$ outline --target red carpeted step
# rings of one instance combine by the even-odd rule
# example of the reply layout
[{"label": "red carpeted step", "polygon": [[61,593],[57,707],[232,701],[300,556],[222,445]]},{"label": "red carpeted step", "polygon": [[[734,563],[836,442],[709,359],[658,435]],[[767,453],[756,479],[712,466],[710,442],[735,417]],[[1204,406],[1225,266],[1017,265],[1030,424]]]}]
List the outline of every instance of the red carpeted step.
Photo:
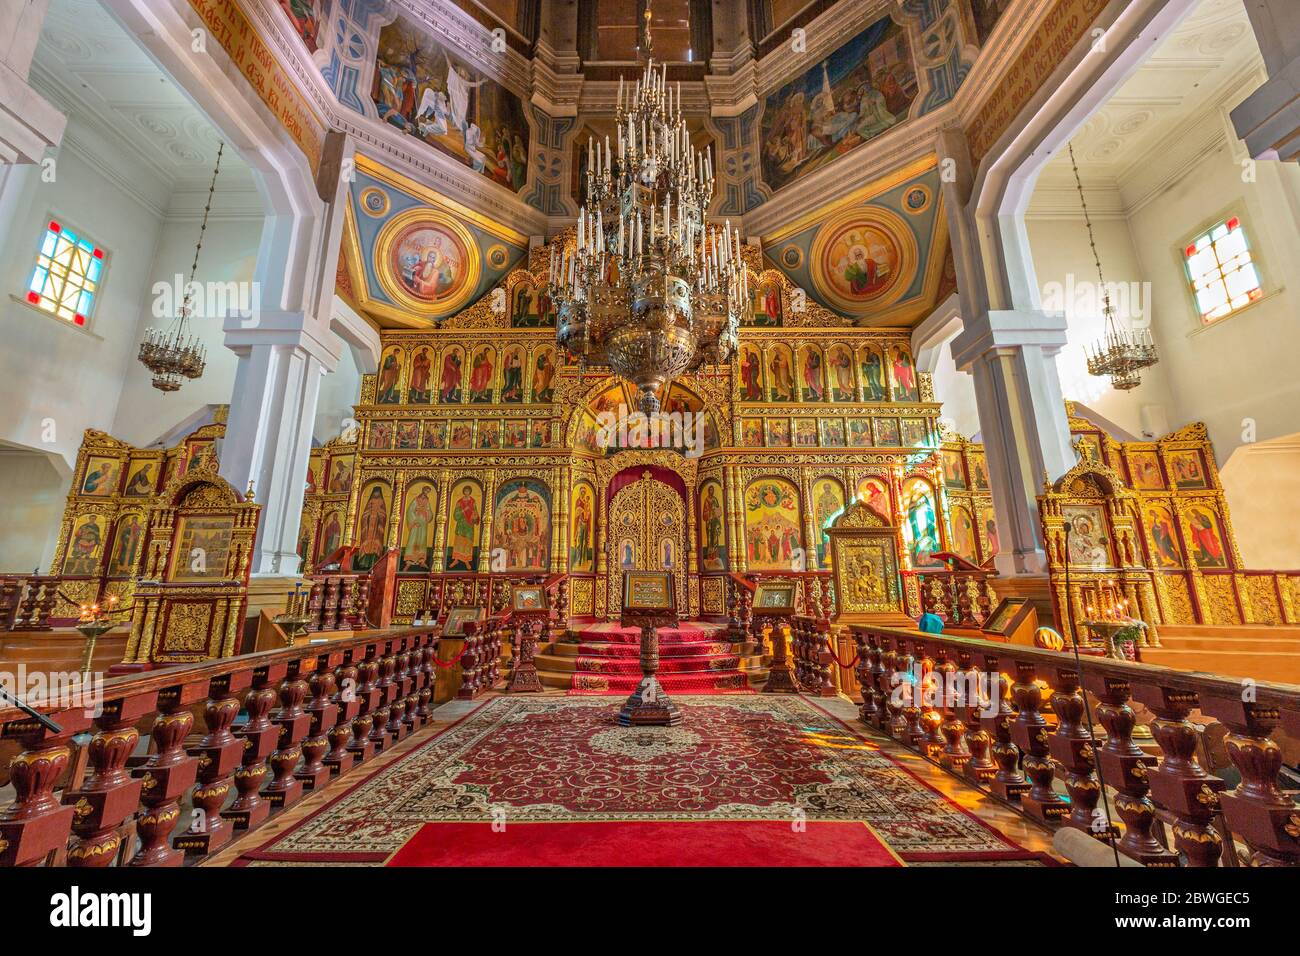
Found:
[{"label": "red carpeted step", "polygon": [[[748,681],[743,673],[735,671],[714,674],[698,673],[659,673],[659,684],[667,694],[751,693]],[[641,674],[623,675],[578,672],[574,675],[572,688],[569,693],[575,695],[629,695],[640,685]]]},{"label": "red carpeted step", "polygon": [[[668,673],[709,672],[714,673],[737,671],[740,663],[739,655],[717,655],[680,658],[675,657],[661,659],[658,672],[661,676]],[[584,656],[577,658],[577,671],[598,674],[641,674],[639,658],[631,657],[608,658]]]},{"label": "red carpeted step", "polygon": [[[660,645],[660,658],[690,656],[706,656],[732,653],[732,644],[725,642],[693,642],[689,643]],[[584,657],[622,657],[637,658],[639,654],[639,643],[592,643],[581,641],[579,647],[578,655]]]},{"label": "red carpeted step", "polygon": [[[738,693],[749,692],[748,680],[740,668],[740,657],[733,646],[721,638],[725,632],[725,626],[683,624],[679,628],[659,628],[660,660],[658,677],[665,692],[683,694]],[[610,624],[590,625],[578,632],[579,646],[570,694],[629,694],[640,684],[639,631]]]}]

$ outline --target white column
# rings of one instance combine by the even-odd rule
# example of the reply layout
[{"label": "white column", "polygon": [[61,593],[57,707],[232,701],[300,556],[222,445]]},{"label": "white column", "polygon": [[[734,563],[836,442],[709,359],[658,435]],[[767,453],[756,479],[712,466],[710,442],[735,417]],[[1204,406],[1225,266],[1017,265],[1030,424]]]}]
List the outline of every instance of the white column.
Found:
[{"label": "white column", "polygon": [[1246,6],[1265,64],[1269,79],[1231,113],[1237,136],[1246,142],[1251,156],[1260,159],[1279,159],[1292,162],[1300,159],[1300,102],[1300,4],[1293,0],[1250,0]]},{"label": "white column", "polygon": [[321,343],[301,329],[303,316],[286,316],[278,323],[251,329],[227,329],[226,343],[238,356],[235,384],[221,457],[221,475],[242,491],[251,483],[262,509],[252,569],[255,575],[296,575],[299,569],[298,535],[321,376],[336,369],[339,355],[334,343]]},{"label": "white column", "polygon": [[0,164],[38,163],[48,147],[56,145],[61,141],[67,118],[27,84],[30,67],[50,0],[4,0],[0,5]]},{"label": "white column", "polygon": [[1027,233],[1020,212],[980,216],[974,201],[974,174],[964,136],[958,131],[941,132],[938,143],[941,162],[951,174],[942,179],[961,297],[962,330],[951,342],[954,364],[973,378],[981,435],[985,448],[999,543],[995,563],[1000,576],[1035,576],[1047,573],[1036,500],[1045,476],[1055,480],[1075,462],[1055,358],[1066,342],[1066,318],[1041,311]]},{"label": "white column", "polygon": [[1042,547],[1036,496],[1041,493],[1044,476],[1055,479],[1073,466],[1075,460],[1054,356],[1066,342],[1065,318],[1038,312],[999,311],[966,320],[963,332],[951,343],[956,367],[972,374],[1001,550],[994,560],[1000,575],[1034,575],[1047,573],[1046,557]]}]

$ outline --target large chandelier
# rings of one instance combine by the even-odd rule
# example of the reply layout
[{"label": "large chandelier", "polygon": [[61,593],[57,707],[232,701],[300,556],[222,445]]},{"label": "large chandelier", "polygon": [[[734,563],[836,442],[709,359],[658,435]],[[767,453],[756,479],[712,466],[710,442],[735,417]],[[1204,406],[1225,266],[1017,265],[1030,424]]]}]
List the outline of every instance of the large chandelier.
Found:
[{"label": "large chandelier", "polygon": [[1071,142],[1068,149],[1096,267],[1104,305],[1105,335],[1085,350],[1088,372],[1095,377],[1109,376],[1112,387],[1118,390],[1131,390],[1141,383],[1140,370],[1158,363],[1158,353],[1149,330],[1131,331],[1120,327],[1104,275],[1077,163]]},{"label": "large chandelier", "polygon": [[677,376],[705,365],[727,363],[734,354],[740,317],[748,301],[748,284],[742,261],[739,231],[729,224],[707,223],[706,213],[714,191],[711,149],[702,153],[693,148],[681,109],[680,86],[669,88],[666,63],[657,71],[651,58],[627,97],[620,77],[617,105],[617,142],[588,140],[587,198],[578,216],[576,243],[552,250],[548,290],[558,310],[557,343],[583,365],[602,365],[640,390],[640,410],[650,417],[658,412],[663,386]]},{"label": "large chandelier", "polygon": [[211,208],[224,147],[222,142],[219,148],[198,238],[189,280],[185,288],[183,302],[178,314],[166,329],[148,328],[139,348],[138,359],[152,374],[152,387],[164,392],[174,392],[180,388],[184,379],[196,379],[202,375],[206,365],[206,347],[187,329],[193,310],[193,289],[201,250]]}]

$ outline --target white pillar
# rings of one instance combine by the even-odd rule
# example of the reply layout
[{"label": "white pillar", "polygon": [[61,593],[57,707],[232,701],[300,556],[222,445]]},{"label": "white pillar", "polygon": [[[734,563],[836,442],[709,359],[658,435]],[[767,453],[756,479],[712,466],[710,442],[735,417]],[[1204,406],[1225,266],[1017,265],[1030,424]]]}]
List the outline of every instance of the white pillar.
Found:
[{"label": "white pillar", "polygon": [[1246,6],[1265,64],[1269,79],[1230,114],[1238,136],[1245,141],[1252,157],[1259,159],[1279,159],[1292,162],[1300,159],[1300,24],[1300,4],[1293,0],[1250,0]]},{"label": "white pillar", "polygon": [[66,117],[34,90],[27,82],[31,63],[49,5],[49,0],[5,0],[0,5],[0,164],[38,163],[48,147],[58,145],[64,132]]},{"label": "white pillar", "polygon": [[995,512],[1000,550],[994,560],[1000,575],[1037,575],[1047,573],[1046,557],[1042,545],[1036,496],[1041,493],[1044,477],[1057,478],[1076,463],[1054,356],[1066,342],[1065,318],[1038,312],[998,311],[966,319],[964,331],[951,343],[956,367],[972,375]]},{"label": "white pillar", "polygon": [[297,575],[300,561],[297,550],[303,499],[321,376],[336,369],[339,353],[300,329],[293,329],[295,316],[285,316],[279,328],[227,329],[226,343],[238,356],[235,384],[221,456],[221,475],[242,491],[251,483],[262,509],[252,568],[253,575]]}]

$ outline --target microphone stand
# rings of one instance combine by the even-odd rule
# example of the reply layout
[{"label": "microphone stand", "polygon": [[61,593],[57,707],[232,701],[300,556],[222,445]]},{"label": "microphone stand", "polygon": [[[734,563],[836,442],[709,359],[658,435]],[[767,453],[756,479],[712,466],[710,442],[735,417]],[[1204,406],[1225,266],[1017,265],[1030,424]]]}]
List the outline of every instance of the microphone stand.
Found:
[{"label": "microphone stand", "polygon": [[53,734],[62,734],[62,729],[59,724],[10,693],[7,689],[0,685],[0,701],[9,703],[21,710],[36,721]]}]

